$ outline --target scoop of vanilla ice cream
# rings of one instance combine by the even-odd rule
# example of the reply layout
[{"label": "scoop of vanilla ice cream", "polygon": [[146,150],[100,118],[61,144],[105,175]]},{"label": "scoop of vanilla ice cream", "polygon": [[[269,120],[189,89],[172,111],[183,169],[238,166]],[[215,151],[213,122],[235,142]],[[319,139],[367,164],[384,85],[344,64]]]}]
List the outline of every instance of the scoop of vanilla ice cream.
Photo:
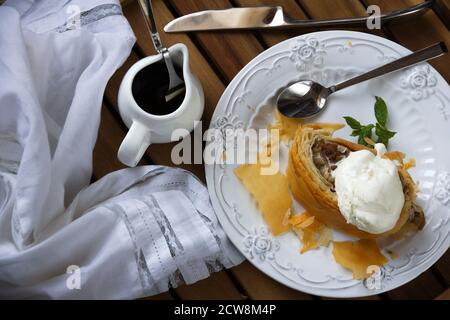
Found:
[{"label": "scoop of vanilla ice cream", "polygon": [[335,180],[335,188],[337,196],[339,208],[342,214],[348,222],[354,225],[359,229],[374,234],[379,234],[387,231],[393,228],[398,220],[405,202],[402,184],[400,180],[396,165],[393,161],[379,157],[384,149],[377,145],[378,156],[376,156],[368,150],[362,150],[350,153],[348,157],[339,162],[333,173]]}]

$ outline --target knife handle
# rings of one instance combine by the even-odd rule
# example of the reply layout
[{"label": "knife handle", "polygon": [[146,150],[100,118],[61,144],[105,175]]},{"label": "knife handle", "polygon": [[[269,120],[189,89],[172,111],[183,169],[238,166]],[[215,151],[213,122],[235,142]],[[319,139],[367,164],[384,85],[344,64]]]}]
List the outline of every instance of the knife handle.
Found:
[{"label": "knife handle", "polygon": [[[298,27],[302,26],[313,27],[325,27],[348,26],[356,26],[365,25],[370,17],[371,16],[366,17],[346,18],[331,19],[323,20],[297,20],[285,17],[285,23],[281,27]],[[428,0],[417,5],[403,9],[390,12],[383,14],[379,16],[381,25],[395,19],[406,18],[425,12],[425,11],[433,6],[434,0]]]}]

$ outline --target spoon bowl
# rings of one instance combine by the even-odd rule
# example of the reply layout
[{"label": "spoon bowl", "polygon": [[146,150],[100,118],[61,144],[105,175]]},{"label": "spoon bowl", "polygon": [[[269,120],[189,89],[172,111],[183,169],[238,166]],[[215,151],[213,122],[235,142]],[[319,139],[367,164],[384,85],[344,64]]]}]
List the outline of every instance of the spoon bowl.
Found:
[{"label": "spoon bowl", "polygon": [[327,88],[316,82],[309,80],[301,80],[293,84],[284,89],[277,98],[277,106],[279,111],[285,116],[293,118],[306,118],[314,116],[321,112],[325,107],[327,99],[331,91]]}]

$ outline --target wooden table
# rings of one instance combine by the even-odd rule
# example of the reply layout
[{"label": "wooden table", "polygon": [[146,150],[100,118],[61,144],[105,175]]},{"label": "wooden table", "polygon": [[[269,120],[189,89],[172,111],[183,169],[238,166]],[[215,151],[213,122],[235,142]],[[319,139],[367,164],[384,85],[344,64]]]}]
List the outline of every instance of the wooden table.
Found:
[{"label": "wooden table", "polygon": [[[192,70],[201,80],[205,94],[205,109],[202,120],[205,128],[209,127],[209,122],[218,101],[225,88],[237,73],[253,58],[267,48],[291,37],[318,30],[316,29],[304,30],[217,32],[170,34],[161,33],[162,40],[168,46],[178,42],[184,43],[189,49]],[[282,5],[291,17],[302,19],[331,18],[367,15],[366,6],[373,4],[379,5],[382,11],[391,11],[419,3],[423,0],[246,0],[154,0],[158,28],[163,31],[163,26],[176,17],[200,10],[259,5]],[[155,53],[136,0],[125,1],[123,10],[137,37],[137,42],[127,61],[116,73],[109,82],[105,91],[100,128],[94,154],[94,179],[98,179],[113,171],[124,167],[117,159],[116,155],[119,146],[126,133],[127,129],[121,120],[117,108],[117,94],[121,79],[130,66],[139,59]],[[216,273],[206,279],[189,286],[185,285],[150,299],[323,299],[318,297],[293,290],[271,279],[247,262],[244,262],[239,266]],[[372,33],[391,39],[412,50],[420,48],[442,40],[450,47],[450,0],[437,0],[435,8],[427,13],[408,22],[394,23]],[[399,288],[381,295],[371,297],[371,299],[433,299],[439,296],[449,299],[449,293],[443,294],[450,285],[450,251],[448,251],[436,264],[413,281]],[[155,144],[148,149],[140,164],[158,164],[172,166],[170,152],[173,144]],[[430,62],[446,79],[450,82],[450,55]],[[204,169],[202,165],[181,165],[186,168],[205,181]],[[365,29],[360,31],[369,32]]]}]

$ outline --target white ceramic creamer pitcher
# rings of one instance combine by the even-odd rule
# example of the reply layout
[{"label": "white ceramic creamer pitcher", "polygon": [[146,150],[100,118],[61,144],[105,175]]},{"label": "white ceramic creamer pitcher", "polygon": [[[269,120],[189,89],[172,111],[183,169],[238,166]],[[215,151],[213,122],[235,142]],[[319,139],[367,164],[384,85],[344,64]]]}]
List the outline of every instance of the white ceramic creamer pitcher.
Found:
[{"label": "white ceramic creamer pitcher", "polygon": [[118,96],[118,104],[121,117],[129,129],[129,130],[120,147],[118,153],[118,159],[127,166],[133,167],[139,162],[149,145],[153,143],[164,143],[171,142],[172,132],[176,129],[180,128],[188,130],[189,132],[193,130],[195,121],[200,120],[204,107],[204,96],[201,84],[197,77],[191,72],[189,64],[189,56],[187,48],[184,44],[177,43],[168,49],[175,66],[179,67],[182,71],[185,84],[185,92],[184,99],[179,107],[171,113],[162,115],[157,115],[146,112],[139,106],[134,97],[132,91],[132,85],[137,73],[146,67],[163,59],[162,54],[147,57],[137,62],[128,70],[121,83]]}]

